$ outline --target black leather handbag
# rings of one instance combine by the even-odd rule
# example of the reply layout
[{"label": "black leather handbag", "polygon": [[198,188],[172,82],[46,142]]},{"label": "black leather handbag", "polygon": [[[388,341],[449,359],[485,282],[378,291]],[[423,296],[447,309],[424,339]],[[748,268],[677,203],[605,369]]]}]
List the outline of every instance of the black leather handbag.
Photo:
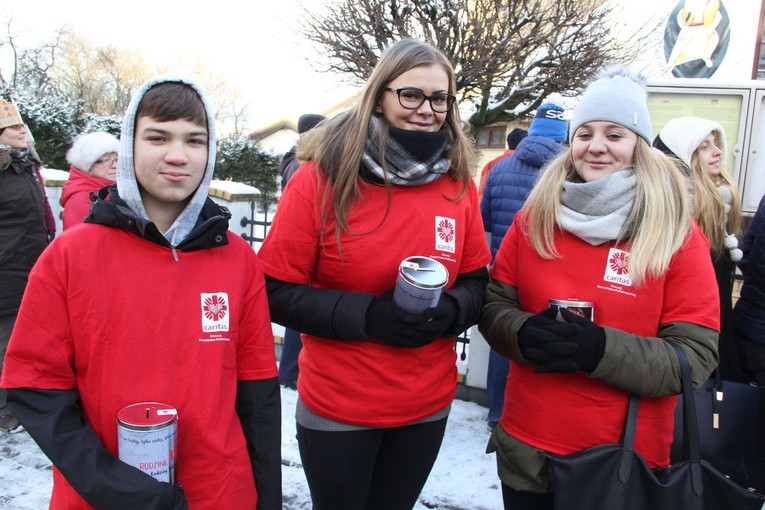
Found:
[{"label": "black leather handbag", "polygon": [[[701,457],[726,475],[743,484],[748,480],[757,435],[756,422],[760,389],[755,386],[737,382],[721,380],[718,370],[714,375],[701,386],[692,392],[699,426],[699,437]],[[675,412],[675,423],[674,436],[670,454],[670,461],[674,463],[688,456],[683,451],[683,398],[681,394]]]},{"label": "black leather handbag", "polygon": [[686,356],[676,344],[671,343],[677,352],[682,372],[685,423],[684,434],[690,457],[665,469],[651,469],[634,447],[639,397],[633,395],[630,399],[625,426],[621,443],[597,446],[569,455],[549,455],[552,460],[554,476],[554,508],[558,510],[761,510],[765,497],[755,491],[746,489],[727,477],[706,461],[701,459],[698,429],[690,379],[690,368]]}]

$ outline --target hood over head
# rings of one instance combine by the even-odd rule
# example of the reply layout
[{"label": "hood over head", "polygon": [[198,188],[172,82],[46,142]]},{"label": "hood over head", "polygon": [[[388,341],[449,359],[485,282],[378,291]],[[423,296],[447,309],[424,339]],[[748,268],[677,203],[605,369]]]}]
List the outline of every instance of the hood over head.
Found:
[{"label": "hood over head", "polygon": [[724,156],[727,150],[724,129],[719,122],[702,118],[690,117],[680,117],[669,120],[661,130],[657,138],[676,156],[690,168],[693,154],[708,135],[714,132],[717,138],[717,145]]},{"label": "hood over head", "polygon": [[189,234],[195,226],[207,197],[215,165],[217,140],[212,105],[201,86],[189,78],[173,76],[160,76],[151,79],[142,85],[133,96],[123,119],[118,160],[117,181],[117,188],[120,196],[135,214],[149,221],[140,193],[135,173],[134,156],[134,141],[137,110],[142,99],[148,90],[157,85],[164,83],[182,83],[190,86],[199,96],[204,106],[207,119],[208,143],[208,157],[204,175],[199,186],[193,194],[186,207],[167,231],[163,235],[173,247],[178,246]]}]

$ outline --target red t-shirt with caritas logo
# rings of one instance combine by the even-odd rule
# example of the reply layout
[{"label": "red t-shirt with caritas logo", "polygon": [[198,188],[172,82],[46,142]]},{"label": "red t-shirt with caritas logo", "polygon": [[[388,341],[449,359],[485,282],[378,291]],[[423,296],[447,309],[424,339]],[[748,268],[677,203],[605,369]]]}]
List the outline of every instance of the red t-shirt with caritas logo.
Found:
[{"label": "red t-shirt with caritas logo", "polygon": [[[66,231],[44,251],[31,273],[3,367],[2,384],[4,388],[79,389],[84,414],[106,448],[117,456],[117,414],[123,407],[140,402],[161,402],[178,410],[176,482],[182,485],[191,509],[251,509],[256,507],[257,495],[245,439],[235,408],[236,380],[256,380],[277,377],[273,338],[262,269],[252,248],[236,234],[228,233],[229,245],[189,252],[178,251],[176,261],[169,247],[160,246],[121,229],[86,223]],[[55,468],[51,508],[91,509]]]},{"label": "red t-shirt with caritas logo", "polygon": [[[380,294],[394,287],[400,262],[411,255],[435,258],[449,270],[448,288],[452,286],[458,274],[476,270],[489,264],[490,255],[483,230],[474,183],[460,200],[453,200],[462,189],[462,183],[445,176],[425,185],[410,187],[393,186],[388,192],[384,186],[361,183],[361,197],[352,205],[348,218],[351,233],[342,233],[339,252],[333,221],[322,225],[320,210],[323,190],[315,163],[306,163],[291,179],[280,200],[274,222],[258,254],[266,273],[282,281],[338,290]],[[400,348],[378,341],[355,341],[320,338],[304,334],[298,388],[301,399],[313,413],[338,422],[378,427],[400,426],[430,415],[447,406],[455,394],[457,379],[453,338],[443,338],[421,348]]]},{"label": "red t-shirt with caritas logo", "polygon": [[[540,257],[521,232],[522,217],[517,216],[496,255],[491,271],[492,278],[516,287],[521,310],[536,313],[546,308],[550,299],[588,301],[594,304],[594,323],[646,337],[656,337],[660,323],[689,322],[719,331],[719,297],[708,243],[695,222],[682,247],[673,257],[667,270],[661,277],[649,280],[641,286],[634,285],[627,270],[628,253],[623,245],[606,244],[593,246],[571,234],[557,230],[554,243],[561,257],[548,260]],[[617,443],[623,430],[629,395],[582,372],[571,374],[536,374],[534,366],[513,362],[506,387],[505,402],[500,424],[507,433],[539,449],[559,454],[567,454],[600,444]],[[676,396],[655,398],[643,397],[640,403],[635,446],[652,468],[668,464]]]}]

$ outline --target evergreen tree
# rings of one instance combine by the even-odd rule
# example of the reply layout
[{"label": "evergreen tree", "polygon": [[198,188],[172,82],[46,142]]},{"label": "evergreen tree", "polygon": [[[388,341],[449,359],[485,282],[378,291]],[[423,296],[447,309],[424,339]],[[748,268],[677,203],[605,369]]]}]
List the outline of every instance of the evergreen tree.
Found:
[{"label": "evergreen tree", "polygon": [[240,182],[253,186],[259,190],[261,207],[265,210],[275,201],[276,194],[279,188],[278,169],[280,158],[263,150],[256,140],[241,135],[220,139],[218,143],[215,177],[219,179]]}]

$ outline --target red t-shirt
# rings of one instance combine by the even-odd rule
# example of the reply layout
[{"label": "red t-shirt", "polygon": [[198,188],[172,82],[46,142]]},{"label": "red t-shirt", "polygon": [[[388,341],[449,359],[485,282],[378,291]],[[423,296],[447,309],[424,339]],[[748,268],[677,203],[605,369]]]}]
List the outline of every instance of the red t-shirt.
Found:
[{"label": "red t-shirt", "polygon": [[[660,324],[679,322],[693,323],[719,331],[719,302],[715,277],[709,256],[709,244],[695,223],[683,246],[673,257],[665,274],[640,286],[633,284],[627,271],[625,246],[602,245],[593,246],[566,232],[556,231],[555,245],[562,257],[549,260],[540,258],[520,231],[521,221],[514,221],[501,245],[491,269],[492,278],[514,286],[518,290],[520,309],[536,313],[547,307],[549,299],[572,299],[594,302],[594,322],[642,336],[655,337]],[[537,448],[559,454],[567,454],[596,445],[618,442],[624,425],[629,394],[579,372],[572,374],[535,374],[533,366],[514,362],[511,366],[500,425],[511,435]],[[635,446],[652,467],[668,465],[676,396],[656,398],[641,398]]]},{"label": "red t-shirt", "polygon": [[[227,233],[230,245],[190,252],[178,252],[176,262],[170,250],[122,230],[94,224],[84,224],[61,234],[43,253],[31,273],[6,356],[2,376],[3,388],[79,389],[85,416],[107,449],[117,456],[116,414],[125,405],[152,400],[171,405],[178,410],[176,482],[182,484],[192,509],[251,509],[256,507],[257,496],[245,440],[234,406],[237,380],[254,380],[277,377],[273,338],[262,270],[253,249],[234,233]],[[55,468],[51,508],[91,509]]]},{"label": "red t-shirt", "polygon": [[[339,253],[332,221],[322,226],[320,208],[322,192],[315,164],[309,163],[293,176],[280,200],[273,224],[259,252],[259,257],[267,274],[283,281],[341,290],[379,294],[394,287],[400,262],[408,256],[426,256],[439,260],[449,271],[448,288],[452,286],[458,274],[477,270],[490,262],[490,255],[483,230],[475,187],[472,183],[462,199],[453,201],[463,184],[445,176],[425,185],[412,187],[393,186],[389,196],[385,186],[361,183],[361,198],[353,204],[348,219],[351,233],[342,233]],[[400,426],[430,415],[447,406],[455,394],[457,376],[452,338],[441,339],[421,348],[402,348],[375,341],[354,341],[319,338],[304,333],[298,385],[301,400],[314,413],[339,422],[378,427]]]}]

